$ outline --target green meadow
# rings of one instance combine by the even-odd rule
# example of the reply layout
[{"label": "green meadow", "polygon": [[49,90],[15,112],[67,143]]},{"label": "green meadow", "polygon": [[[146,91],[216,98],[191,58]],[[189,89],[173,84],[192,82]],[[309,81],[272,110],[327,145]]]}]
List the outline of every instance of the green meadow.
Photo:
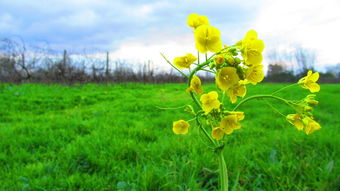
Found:
[{"label": "green meadow", "polygon": [[[181,109],[173,110],[158,109],[161,107],[177,107],[192,103],[190,97],[185,91],[185,84],[152,84],[124,83],[112,85],[102,85],[92,84],[71,86],[26,84],[20,85],[0,84],[0,191],[11,191],[17,190],[28,191],[94,190],[105,191],[113,190],[140,191],[167,190],[180,191],[189,190],[193,191],[218,189],[218,166],[217,155],[208,147],[205,139],[196,127],[193,120],[188,135],[175,135],[172,131],[172,122],[181,119],[188,120],[193,117]],[[270,108],[264,100],[254,100],[243,105],[240,110],[245,112],[245,119],[241,122],[242,128],[226,137],[227,144],[224,153],[229,173],[230,189],[241,190],[271,191],[276,190],[285,191],[340,190],[340,85],[323,84],[316,98],[319,102],[314,111],[315,118],[323,128],[308,136],[291,125],[279,114]],[[250,86],[247,91],[247,96],[258,94],[269,94],[285,85],[264,83],[256,86]],[[299,87],[294,87],[276,95],[294,100],[303,99],[309,92]],[[274,100],[269,101],[283,114],[293,113],[292,109]],[[215,88],[213,84],[204,85],[206,92]],[[225,105],[233,106],[225,100]]]}]

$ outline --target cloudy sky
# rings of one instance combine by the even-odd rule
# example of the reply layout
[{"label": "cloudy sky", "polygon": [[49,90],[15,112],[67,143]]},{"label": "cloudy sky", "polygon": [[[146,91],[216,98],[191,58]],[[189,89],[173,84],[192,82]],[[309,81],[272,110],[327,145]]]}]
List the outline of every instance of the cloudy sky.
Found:
[{"label": "cloudy sky", "polygon": [[340,0],[334,0],[212,0],[207,1],[199,0],[61,0],[0,0],[0,38],[10,38],[19,36],[25,40],[26,44],[38,46],[47,42],[52,49],[57,50],[67,49],[71,53],[80,54],[86,51],[91,53],[109,51],[112,59],[121,59],[140,62],[151,60],[156,63],[164,63],[159,54],[161,52],[165,53],[171,61],[175,56],[181,56],[188,52],[195,53],[194,43],[192,31],[186,24],[186,19],[189,13],[196,13],[208,16],[211,24],[221,30],[224,44],[230,45],[240,40],[249,29],[255,29],[266,44],[266,54],[273,50],[289,50],[293,46],[298,45],[314,51],[317,55],[317,68],[321,69],[326,65],[340,63]]}]

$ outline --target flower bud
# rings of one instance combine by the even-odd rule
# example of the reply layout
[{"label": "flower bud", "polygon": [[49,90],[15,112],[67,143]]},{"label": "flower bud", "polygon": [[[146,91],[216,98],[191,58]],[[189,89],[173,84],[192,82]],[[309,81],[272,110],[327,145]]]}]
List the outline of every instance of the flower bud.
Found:
[{"label": "flower bud", "polygon": [[184,110],[184,111],[189,113],[195,116],[196,114],[192,106],[190,105],[186,105],[186,106]]},{"label": "flower bud", "polygon": [[312,111],[313,108],[309,106],[305,106],[304,109],[304,111]]},{"label": "flower bud", "polygon": [[214,60],[217,67],[222,65],[225,61],[225,59],[223,55],[219,55],[215,57]]},{"label": "flower bud", "polygon": [[225,58],[227,63],[231,65],[234,65],[235,63],[235,61],[233,57],[229,55],[228,54]]},{"label": "flower bud", "polygon": [[237,57],[235,57],[234,60],[236,63],[236,64],[240,64],[241,62],[241,60]]},{"label": "flower bud", "polygon": [[317,99],[316,101],[315,99],[316,95],[314,94],[308,94],[310,95],[306,95],[308,96],[304,99],[307,104],[311,106],[316,106],[318,103]]}]

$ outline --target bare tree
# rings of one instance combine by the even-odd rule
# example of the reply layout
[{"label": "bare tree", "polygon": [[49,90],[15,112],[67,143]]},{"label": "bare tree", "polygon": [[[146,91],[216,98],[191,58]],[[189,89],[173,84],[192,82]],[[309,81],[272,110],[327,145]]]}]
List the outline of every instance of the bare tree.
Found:
[{"label": "bare tree", "polygon": [[294,51],[293,56],[298,67],[298,72],[303,73],[304,73],[308,70],[313,70],[314,68],[315,63],[316,59],[316,55],[315,52],[309,49],[301,47],[302,46],[296,46],[295,50]]}]

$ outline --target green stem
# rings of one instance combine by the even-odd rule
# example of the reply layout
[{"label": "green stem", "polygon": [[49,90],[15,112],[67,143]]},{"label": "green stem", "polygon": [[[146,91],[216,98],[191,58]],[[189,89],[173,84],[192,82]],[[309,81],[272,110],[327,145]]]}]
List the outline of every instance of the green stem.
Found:
[{"label": "green stem", "polygon": [[219,173],[220,185],[221,191],[228,191],[228,174],[226,165],[223,153],[223,150],[222,150],[218,153],[219,157],[218,155],[219,165]]},{"label": "green stem", "polygon": [[291,103],[288,101],[280,97],[272,95],[254,95],[256,96],[251,96],[243,100],[237,105],[235,107],[233,110],[234,111],[236,111],[240,106],[249,101],[254,99],[269,98],[275,99],[281,101],[290,106],[291,106]]},{"label": "green stem", "polygon": [[184,76],[187,78],[188,78],[188,76],[176,67],[165,57],[163,53],[160,53],[161,55],[167,62],[169,64],[175,69],[179,72]]},{"label": "green stem", "polygon": [[[188,78],[188,87],[190,87],[191,80],[195,73],[205,66],[209,64],[211,64],[209,63],[213,61],[212,60],[208,60],[208,61],[201,63],[203,64],[198,64],[197,67],[192,70]],[[192,98],[196,104],[201,110],[202,108],[202,107],[198,100],[197,99],[194,95],[192,91],[190,91],[190,94]]]},{"label": "green stem", "polygon": [[224,104],[225,92],[224,90],[222,93],[222,99],[221,100],[222,104]]},{"label": "green stem", "polygon": [[154,106],[158,109],[165,110],[174,110],[183,108],[187,106],[188,104],[185,105],[176,107],[173,107],[169,108],[171,107],[165,108],[166,107]]},{"label": "green stem", "polygon": [[270,109],[272,109],[279,114],[285,118],[287,116],[283,114],[271,104],[266,100],[264,100],[266,104],[270,107],[272,108]]},{"label": "green stem", "polygon": [[216,74],[216,72],[215,71],[211,71],[203,68],[201,70],[212,73]]},{"label": "green stem", "polygon": [[279,89],[273,92],[272,95],[274,95],[274,94],[279,92],[285,89],[298,85],[297,83],[293,83],[295,84],[291,84],[282,88]]},{"label": "green stem", "polygon": [[214,145],[215,145],[215,143],[211,136],[209,134],[206,130],[202,125],[198,118],[198,115],[196,118],[196,121],[199,127],[203,132],[210,142]]}]

